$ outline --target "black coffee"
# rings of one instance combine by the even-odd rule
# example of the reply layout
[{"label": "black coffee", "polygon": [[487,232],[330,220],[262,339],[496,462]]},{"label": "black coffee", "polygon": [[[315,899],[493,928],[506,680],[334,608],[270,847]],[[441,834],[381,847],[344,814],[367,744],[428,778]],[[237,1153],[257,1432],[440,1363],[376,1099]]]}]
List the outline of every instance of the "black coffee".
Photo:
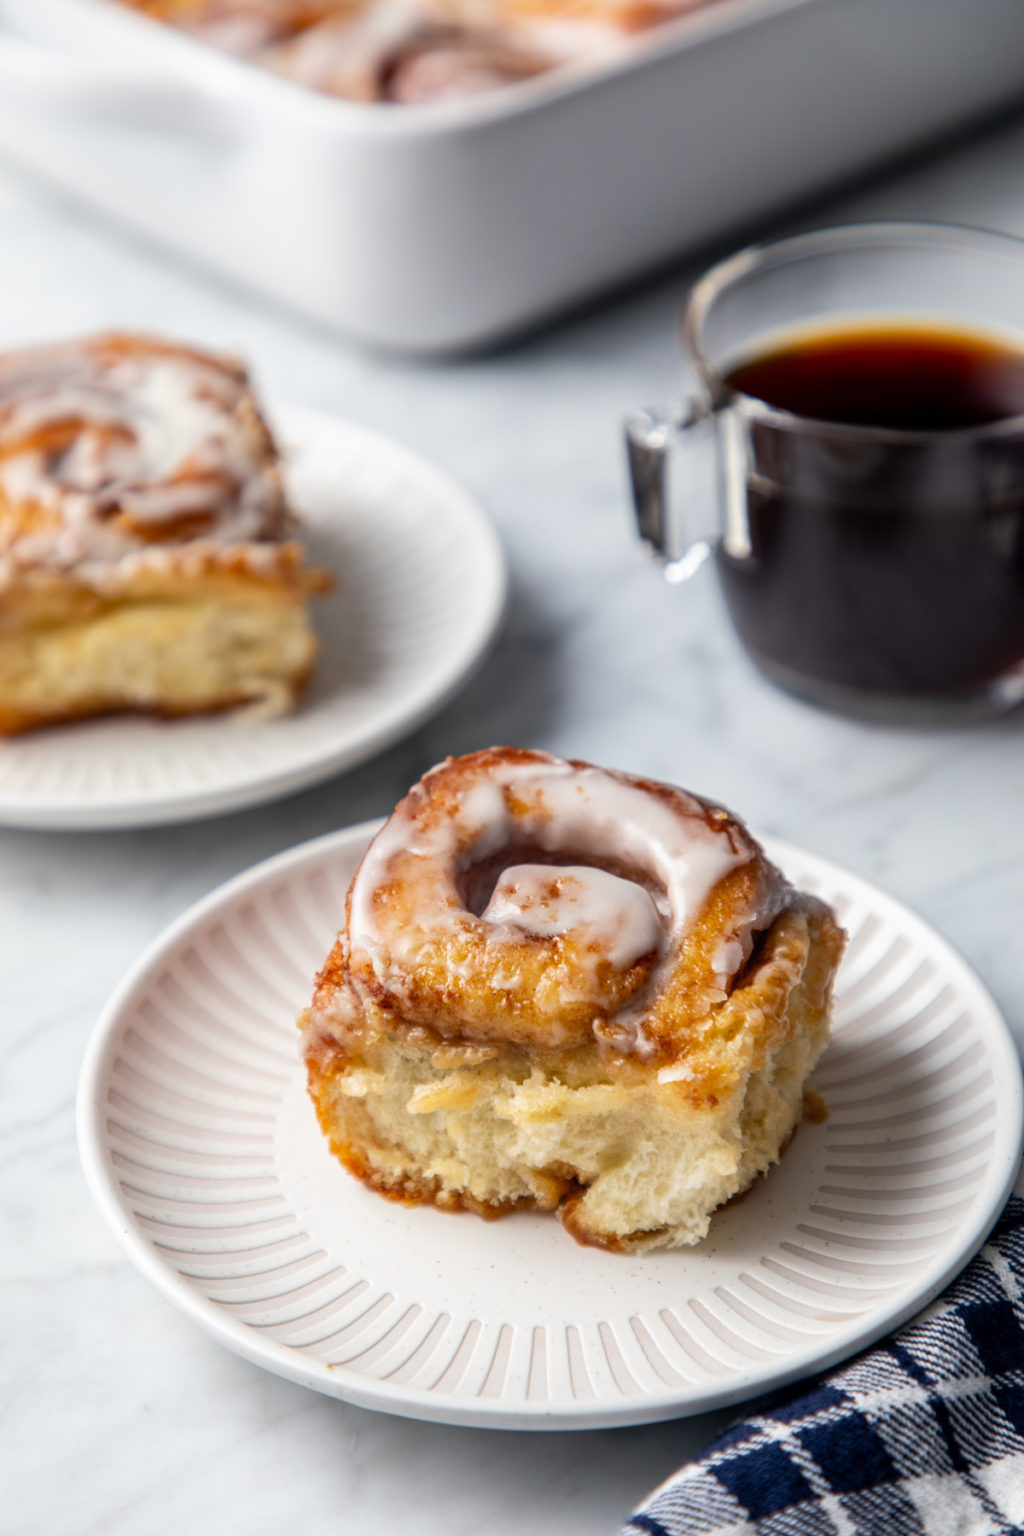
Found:
[{"label": "black coffee", "polygon": [[[727,375],[726,386],[821,425],[796,428],[783,419],[753,422],[746,493],[750,548],[728,538],[717,553],[721,580],[735,626],[756,661],[781,681],[806,677],[857,691],[942,694],[975,690],[1024,659],[1024,429],[964,434],[1024,414],[1024,352],[965,332],[907,329],[843,330],[802,340],[747,361]],[[834,424],[894,429],[891,437],[838,432]]]}]

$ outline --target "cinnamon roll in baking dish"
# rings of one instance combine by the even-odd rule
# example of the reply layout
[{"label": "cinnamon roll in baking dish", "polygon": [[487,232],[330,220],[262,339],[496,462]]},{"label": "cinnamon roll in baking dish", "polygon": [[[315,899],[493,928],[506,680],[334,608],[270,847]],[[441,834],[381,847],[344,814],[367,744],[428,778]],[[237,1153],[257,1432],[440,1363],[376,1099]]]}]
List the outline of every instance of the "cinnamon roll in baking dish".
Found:
[{"label": "cinnamon roll in baking dish", "polygon": [[127,4],[204,41],[312,89],[346,99],[415,104],[476,94],[520,81],[572,61],[610,54],[631,34],[645,30],[704,5],[709,0],[121,0]]},{"label": "cinnamon roll in baking dish", "polygon": [[312,668],[317,646],[306,612],[308,594],[324,577],[306,569],[302,547],[294,538],[277,467],[276,451],[240,363],[138,335],[109,334],[0,355],[0,735],[99,713],[136,709],[173,716],[252,703],[272,712],[290,704]]},{"label": "cinnamon roll in baking dish", "polygon": [[618,1251],[682,1246],[704,1237],[712,1212],[776,1161],[801,1117],[804,1087],[828,1037],[831,989],[844,938],[829,907],[792,889],[743,826],[728,813],[677,788],[536,752],[503,748],[447,760],[414,787],[370,845],[349,890],[344,924],[302,1022],[311,1096],[332,1150],[352,1172],[385,1195],[493,1216],[521,1207],[555,1211],[578,1240]]}]

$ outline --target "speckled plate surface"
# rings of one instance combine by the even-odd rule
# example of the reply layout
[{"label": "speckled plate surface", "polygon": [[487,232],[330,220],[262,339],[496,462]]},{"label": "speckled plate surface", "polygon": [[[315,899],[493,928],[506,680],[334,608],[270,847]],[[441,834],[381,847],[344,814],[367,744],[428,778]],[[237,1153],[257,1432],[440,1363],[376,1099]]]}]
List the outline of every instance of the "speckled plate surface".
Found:
[{"label": "speckled plate surface", "polygon": [[782,1161],[743,1200],[717,1213],[709,1240],[692,1250],[623,1257],[576,1246],[553,1217],[518,1215],[495,1223],[387,1202],[352,1180],[327,1152],[306,1095],[294,1024],[341,919],[346,887],[374,827],[359,827],[319,839],[261,865],[212,894],[169,929],[120,987],[96,1030],[83,1068],[79,1104],[80,1146],[92,1193],[133,1263],[185,1313],[238,1354],[285,1377],[359,1405],[449,1423],[524,1429],[608,1427],[695,1413],[783,1384],[845,1357],[919,1310],[980,1246],[1012,1185],[1021,1144],[1021,1078],[1016,1049],[990,997],[957,954],[915,915],[868,883],[786,844],[765,844],[792,880],[834,902],[852,939],[839,976],[834,1040],[813,1081],[831,1106],[826,1124],[802,1126]]},{"label": "speckled plate surface", "polygon": [[283,451],[288,492],[302,519],[312,558],[337,574],[337,591],[314,604],[314,620],[323,646],[314,679],[295,714],[266,721],[239,714],[170,721],[125,716],[53,729],[0,742],[0,824],[50,828],[112,828],[183,821],[257,804],[320,781],[390,745],[446,702],[470,674],[489,644],[502,614],[505,589],[504,562],[497,538],[471,498],[435,467],[388,439],[328,415],[283,408],[270,413]]}]

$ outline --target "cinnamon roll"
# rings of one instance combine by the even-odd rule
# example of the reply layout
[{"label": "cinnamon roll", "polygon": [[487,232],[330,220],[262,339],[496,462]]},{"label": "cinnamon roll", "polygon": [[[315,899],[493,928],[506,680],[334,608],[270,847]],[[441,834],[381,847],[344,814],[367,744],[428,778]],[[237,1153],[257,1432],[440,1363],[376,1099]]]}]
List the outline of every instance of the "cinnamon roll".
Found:
[{"label": "cinnamon roll", "polygon": [[343,929],[316,982],[312,1005],[301,1021],[311,1097],[331,1148],[350,1171],[387,1196],[494,1216],[521,1207],[555,1211],[577,1240],[615,1251],[692,1245],[706,1235],[712,1212],[776,1161],[801,1118],[805,1083],[827,1041],[832,984],[844,935],[826,904],[792,889],[742,824],[724,810],[675,787],[533,752],[501,747],[445,761],[411,790],[370,845],[349,890]]},{"label": "cinnamon roll", "polygon": [[477,94],[522,81],[566,63],[608,56],[628,38],[706,4],[709,0],[121,0],[127,4],[212,45],[316,91],[355,101],[419,104]]},{"label": "cinnamon roll", "polygon": [[248,704],[273,712],[291,705],[312,667],[317,646],[307,615],[307,596],[326,579],[306,566],[283,493],[274,444],[239,362],[139,335],[108,334],[0,355],[0,735],[99,713],[133,710],[178,715]]}]

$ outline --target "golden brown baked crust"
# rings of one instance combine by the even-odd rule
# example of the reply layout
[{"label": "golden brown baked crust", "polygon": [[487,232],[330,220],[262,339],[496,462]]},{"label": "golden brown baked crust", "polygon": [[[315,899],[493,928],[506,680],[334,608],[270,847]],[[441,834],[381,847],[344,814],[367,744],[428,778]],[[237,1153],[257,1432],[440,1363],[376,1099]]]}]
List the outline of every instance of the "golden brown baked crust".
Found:
[{"label": "golden brown baked crust", "polygon": [[[330,1147],[351,1172],[387,1196],[496,1215],[524,1206],[553,1210],[579,1241],[627,1251],[691,1243],[705,1234],[711,1212],[776,1160],[801,1117],[804,1085],[827,1040],[832,985],[844,938],[828,906],[790,888],[740,823],[723,811],[671,787],[508,748],[444,763],[411,792],[367,854],[348,895],[345,926],[320,975],[303,1027],[311,1097]],[[650,816],[649,837],[623,825],[619,857],[608,855],[617,837],[610,813]],[[650,897],[659,922],[653,942],[644,903]],[[589,803],[571,827],[575,792]],[[600,824],[585,848],[588,815]]]},{"label": "golden brown baked crust", "polygon": [[289,707],[311,671],[317,648],[306,610],[309,594],[324,587],[324,575],[307,567],[280,484],[276,448],[239,363],[155,338],[114,333],[0,355],[0,735],[124,709],[174,716],[254,703],[270,711]]}]

